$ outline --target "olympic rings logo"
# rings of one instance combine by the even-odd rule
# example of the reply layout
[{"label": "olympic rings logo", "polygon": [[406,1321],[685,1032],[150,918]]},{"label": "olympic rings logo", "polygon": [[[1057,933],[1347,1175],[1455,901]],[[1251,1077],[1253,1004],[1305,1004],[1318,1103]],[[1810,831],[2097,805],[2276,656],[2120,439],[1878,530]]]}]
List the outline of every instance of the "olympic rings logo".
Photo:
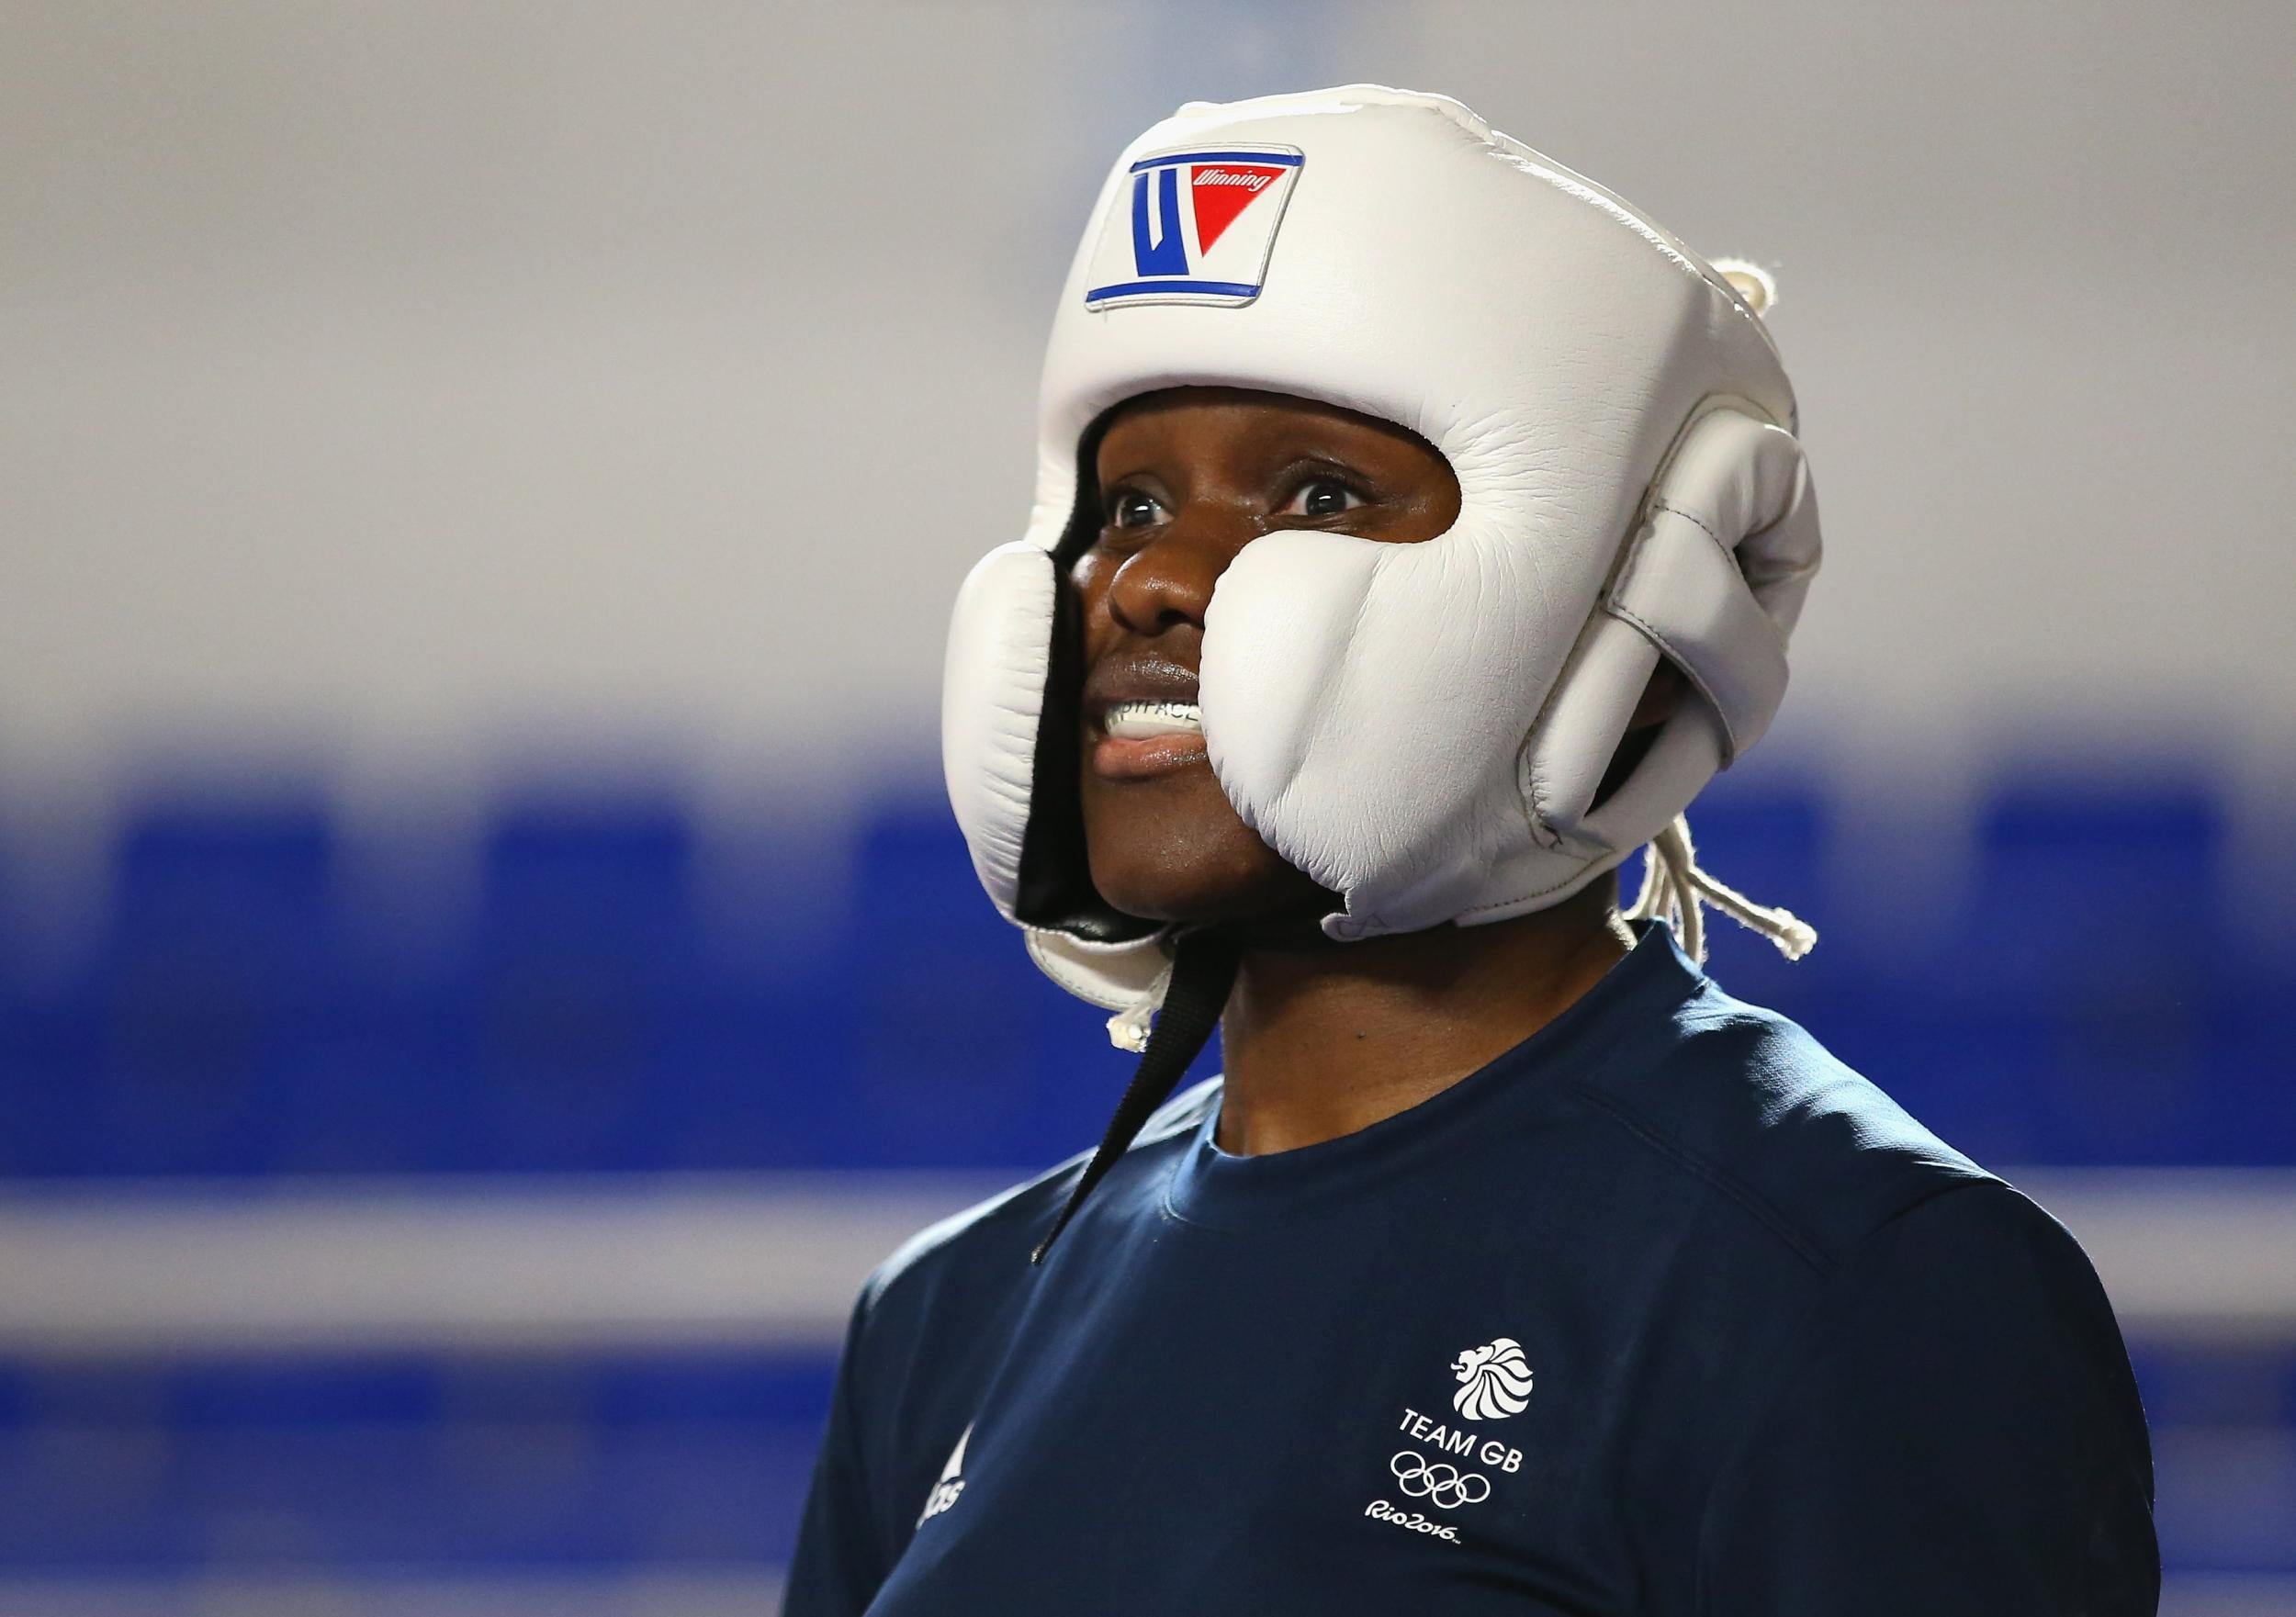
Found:
[{"label": "olympic rings logo", "polygon": [[1405,1495],[1424,1498],[1436,1508],[1452,1509],[1488,1499],[1491,1489],[1488,1478],[1478,1473],[1462,1473],[1445,1462],[1431,1463],[1415,1451],[1402,1451],[1390,1457],[1390,1469]]}]

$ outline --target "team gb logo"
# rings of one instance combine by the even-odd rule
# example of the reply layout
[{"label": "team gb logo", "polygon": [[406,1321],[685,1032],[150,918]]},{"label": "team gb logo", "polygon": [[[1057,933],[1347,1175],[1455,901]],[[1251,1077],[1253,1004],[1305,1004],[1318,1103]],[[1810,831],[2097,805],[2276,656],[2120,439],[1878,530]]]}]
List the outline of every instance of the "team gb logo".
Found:
[{"label": "team gb logo", "polygon": [[1462,1385],[1453,1397],[1454,1406],[1463,1417],[1488,1421],[1521,1413],[1526,1408],[1534,1376],[1520,1344],[1511,1338],[1498,1338],[1487,1345],[1467,1351],[1456,1358],[1450,1367]]}]

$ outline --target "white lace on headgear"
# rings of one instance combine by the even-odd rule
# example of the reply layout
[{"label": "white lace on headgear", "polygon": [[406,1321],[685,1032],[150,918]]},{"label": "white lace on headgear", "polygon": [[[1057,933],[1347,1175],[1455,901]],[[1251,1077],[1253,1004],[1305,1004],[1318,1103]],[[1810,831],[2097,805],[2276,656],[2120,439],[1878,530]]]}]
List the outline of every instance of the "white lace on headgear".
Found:
[{"label": "white lace on headgear", "polygon": [[1687,953],[1702,964],[1707,956],[1701,904],[1709,904],[1771,940],[1788,960],[1800,960],[1818,941],[1816,929],[1785,908],[1761,905],[1702,870],[1696,863],[1686,816],[1678,816],[1646,847],[1643,881],[1636,900],[1624,913],[1626,920],[1666,920]]}]

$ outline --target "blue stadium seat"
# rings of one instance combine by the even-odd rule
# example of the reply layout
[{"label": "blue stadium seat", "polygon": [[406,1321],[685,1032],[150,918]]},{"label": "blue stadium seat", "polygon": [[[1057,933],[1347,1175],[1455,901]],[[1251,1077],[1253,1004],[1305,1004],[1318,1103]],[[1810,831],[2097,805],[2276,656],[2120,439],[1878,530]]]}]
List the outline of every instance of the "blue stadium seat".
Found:
[{"label": "blue stadium seat", "polygon": [[2233,1162],[2285,1157],[2290,1147],[2221,1128],[2223,1074],[2209,1052],[2223,1019],[2237,1009],[2224,943],[2223,812],[2204,780],[2093,765],[2082,771],[2010,770],[1997,782],[1977,820],[1968,887],[1953,908],[1953,926],[1885,977],[1847,985],[1840,1004],[1817,1012],[1812,1023],[1952,1142],[1988,1163]]},{"label": "blue stadium seat", "polygon": [[322,809],[307,800],[226,809],[197,803],[155,803],[131,818],[120,844],[111,918],[93,969],[61,1014],[91,1019],[93,1039],[51,1029],[91,1051],[93,1160],[83,1165],[100,1171],[152,1173],[253,1172],[265,1166],[274,1142],[283,1058],[296,1024],[326,997],[336,960],[331,911],[333,839]]},{"label": "blue stadium seat", "polygon": [[996,915],[974,876],[965,845],[944,804],[891,805],[862,826],[857,859],[854,927],[845,958],[855,980],[844,1014],[846,1110],[840,1160],[877,1165],[1029,1162],[1028,1101],[1045,1058],[1046,1012],[1055,991],[1028,961],[1018,934]]},{"label": "blue stadium seat", "polygon": [[499,820],[486,845],[478,928],[467,975],[449,1010],[440,1052],[445,1080],[463,1092],[441,1097],[461,1125],[447,1161],[456,1166],[553,1169],[642,1166],[647,1095],[676,1080],[668,1058],[681,1000],[694,992],[703,969],[692,892],[692,836],[682,814],[672,804],[644,801],[594,807],[522,803]]},{"label": "blue stadium seat", "polygon": [[453,1358],[408,1355],[0,1365],[0,1573],[32,1569],[189,1572],[212,1560],[314,1570],[771,1565],[785,1557],[829,1395],[833,1362],[826,1353]]},{"label": "blue stadium seat", "polygon": [[2131,995],[2148,1000],[2178,993],[2215,968],[2225,898],[2223,811],[2206,780],[2091,769],[2086,772],[2009,776],[1998,784],[1977,825],[1975,881],[1956,952],[1975,986],[1998,995],[2078,1005]]}]

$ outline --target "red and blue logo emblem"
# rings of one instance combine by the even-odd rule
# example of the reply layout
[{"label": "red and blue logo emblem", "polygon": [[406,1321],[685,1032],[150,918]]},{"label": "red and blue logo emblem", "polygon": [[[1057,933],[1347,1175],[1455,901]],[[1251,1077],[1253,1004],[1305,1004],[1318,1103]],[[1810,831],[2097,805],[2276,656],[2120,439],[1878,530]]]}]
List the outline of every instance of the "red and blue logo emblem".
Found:
[{"label": "red and blue logo emblem", "polygon": [[1181,303],[1232,307],[1247,304],[1260,295],[1277,228],[1304,161],[1300,149],[1282,146],[1233,146],[1212,150],[1193,149],[1152,154],[1131,165],[1128,187],[1120,187],[1097,244],[1085,304],[1093,310],[1142,303]]}]

